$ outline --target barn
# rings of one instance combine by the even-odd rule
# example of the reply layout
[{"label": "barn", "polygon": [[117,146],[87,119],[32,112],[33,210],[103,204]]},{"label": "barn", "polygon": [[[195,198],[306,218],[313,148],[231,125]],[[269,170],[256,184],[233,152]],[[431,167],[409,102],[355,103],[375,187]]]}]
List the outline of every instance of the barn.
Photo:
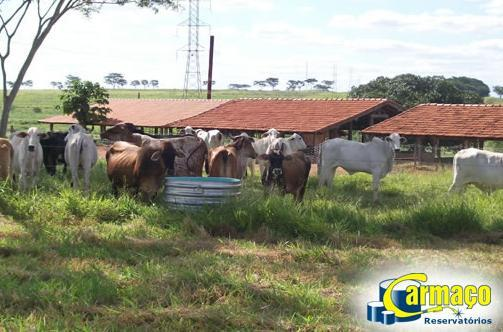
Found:
[{"label": "barn", "polygon": [[[354,131],[358,131],[396,115],[404,110],[400,105],[390,100],[364,98],[360,99],[252,99],[218,100],[148,99],[110,99],[109,106],[112,110],[105,122],[94,124],[101,126],[102,130],[109,126],[122,122],[129,122],[155,133],[166,134],[173,129],[188,126],[205,129],[219,129],[226,134],[237,134],[244,132],[251,134],[261,133],[271,128],[275,128],[281,132],[287,134],[296,132],[302,135],[308,145],[314,146],[329,138],[344,136],[352,139]],[[75,119],[69,116],[60,115],[40,120],[41,123],[46,123],[50,125],[75,123]]]},{"label": "barn", "polygon": [[394,117],[363,130],[364,135],[377,136],[387,135],[395,132],[407,138],[409,143],[414,147],[410,157],[417,161],[442,161],[442,147],[455,151],[464,148],[471,147],[484,148],[485,141],[503,141],[503,105],[491,105],[477,104],[473,105],[461,104],[421,104]]},{"label": "barn", "polygon": [[[94,125],[101,126],[102,131],[108,126],[112,126],[118,123],[125,122],[129,122],[141,127],[148,132],[167,134],[169,130],[169,125],[173,122],[194,116],[207,111],[229,101],[213,99],[211,100],[202,99],[194,100],[172,99],[110,99],[108,106],[111,110],[106,120],[101,123],[95,123]],[[41,120],[38,122],[49,124],[52,131],[55,124],[72,124],[77,122],[72,116],[58,115]]]},{"label": "barn", "polygon": [[330,138],[345,136],[352,140],[354,131],[358,131],[396,115],[404,110],[400,105],[390,100],[365,98],[359,99],[271,99],[237,99],[222,104],[206,112],[172,123],[171,126],[182,128],[189,125],[194,128],[211,129],[217,128],[227,134],[237,134],[244,132],[251,134],[261,133],[273,127],[284,134],[295,133],[301,134],[308,146],[314,146]]}]

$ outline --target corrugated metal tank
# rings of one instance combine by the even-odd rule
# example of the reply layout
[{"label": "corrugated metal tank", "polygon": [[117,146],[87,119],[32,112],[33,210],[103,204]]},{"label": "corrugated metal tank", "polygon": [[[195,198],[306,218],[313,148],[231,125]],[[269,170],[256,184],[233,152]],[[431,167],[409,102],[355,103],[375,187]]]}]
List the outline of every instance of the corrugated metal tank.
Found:
[{"label": "corrugated metal tank", "polygon": [[201,207],[205,205],[210,205],[223,204],[231,198],[236,197],[240,194],[241,186],[241,180],[231,178],[203,177],[166,177],[165,181],[164,200],[172,207],[180,209],[187,209]]}]

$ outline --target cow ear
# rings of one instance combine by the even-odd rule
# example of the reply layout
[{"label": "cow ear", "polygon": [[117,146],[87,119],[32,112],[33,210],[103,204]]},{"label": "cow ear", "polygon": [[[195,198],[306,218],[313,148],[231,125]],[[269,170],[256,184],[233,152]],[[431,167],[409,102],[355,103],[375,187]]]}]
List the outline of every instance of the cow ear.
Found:
[{"label": "cow ear", "polygon": [[268,161],[269,159],[269,155],[267,154],[262,154],[258,156],[257,157],[258,160]]},{"label": "cow ear", "polygon": [[407,142],[407,138],[403,137],[401,137],[400,140],[401,143],[404,144]]},{"label": "cow ear", "polygon": [[243,137],[238,137],[235,141],[234,139],[234,143],[233,143],[236,149],[238,149],[238,150],[242,148],[243,144]]},{"label": "cow ear", "polygon": [[46,133],[39,133],[38,135],[40,139],[45,140],[50,138],[50,136]]},{"label": "cow ear", "polygon": [[152,155],[150,159],[155,162],[159,161],[161,156],[161,155],[160,151],[155,151]]},{"label": "cow ear", "polygon": [[292,155],[288,155],[284,157],[284,161],[285,160],[289,161],[293,159]]},{"label": "cow ear", "polygon": [[392,142],[392,140],[389,136],[385,137],[384,141],[385,140],[387,142]]},{"label": "cow ear", "polygon": [[24,138],[28,136],[29,135],[25,132],[20,132],[16,133],[16,136],[22,138]]}]

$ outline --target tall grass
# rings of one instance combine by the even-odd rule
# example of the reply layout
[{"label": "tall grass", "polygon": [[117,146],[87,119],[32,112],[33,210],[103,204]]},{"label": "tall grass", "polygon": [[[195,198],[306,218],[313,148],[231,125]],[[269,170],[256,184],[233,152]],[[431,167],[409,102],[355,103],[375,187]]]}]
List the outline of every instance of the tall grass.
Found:
[{"label": "tall grass", "polygon": [[142,202],[125,192],[117,198],[112,195],[109,182],[105,175],[104,164],[100,163],[93,171],[92,192],[89,197],[70,189],[69,180],[60,175],[54,178],[44,176],[37,189],[29,193],[20,193],[7,183],[1,186],[0,207],[4,213],[17,219],[58,225],[93,222],[105,224],[110,223],[118,225],[139,219],[160,227],[180,229],[191,223],[203,228],[210,234],[240,237],[252,236],[256,233],[266,232],[275,239],[289,239],[300,238],[315,241],[329,241],[342,234],[352,234],[419,237],[429,236],[452,237],[467,233],[478,233],[503,230],[502,216],[497,212],[503,208],[503,197],[500,191],[489,196],[472,187],[465,195],[446,194],[450,179],[450,172],[428,173],[396,173],[383,180],[379,204],[372,203],[369,175],[341,176],[337,178],[333,189],[318,189],[315,181],[310,181],[304,203],[298,204],[289,196],[283,197],[276,194],[266,195],[257,179],[250,179],[245,182],[242,196],[223,206],[205,208],[199,211],[185,212],[170,210],[159,197],[153,202]]}]

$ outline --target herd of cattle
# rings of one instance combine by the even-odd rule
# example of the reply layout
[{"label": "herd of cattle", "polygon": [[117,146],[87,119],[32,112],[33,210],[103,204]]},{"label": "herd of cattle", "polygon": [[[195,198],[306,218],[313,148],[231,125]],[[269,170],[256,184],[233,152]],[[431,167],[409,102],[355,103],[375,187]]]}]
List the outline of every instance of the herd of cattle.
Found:
[{"label": "herd of cattle", "polygon": [[[262,184],[269,189],[276,187],[284,194],[291,193],[298,202],[303,199],[311,167],[311,160],[305,153],[307,146],[300,135],[296,134],[282,138],[277,130],[271,129],[264,133],[260,139],[255,139],[244,133],[232,137],[229,144],[224,144],[224,135],[218,130],[203,131],[186,127],[181,136],[164,138],[147,135],[131,123],[121,123],[102,133],[101,138],[112,143],[106,153],[107,173],[115,193],[121,188],[127,188],[147,199],[154,197],[160,189],[165,176],[185,176],[202,177],[204,168],[209,177],[228,177],[242,179],[246,176],[248,167],[252,175],[255,163],[259,164]],[[98,160],[98,150],[94,139],[82,126],[74,124],[70,126],[67,133],[57,132],[42,133],[36,128],[14,133],[9,140],[0,137],[0,179],[11,179],[18,182],[19,190],[26,190],[35,186],[43,163],[49,175],[55,175],[58,162],[64,165],[63,172],[70,168],[73,188],[80,188],[79,173],[82,173],[84,191],[89,191],[91,170]],[[404,141],[399,134],[394,133],[384,139],[374,138],[369,142],[363,143],[336,138],[326,141],[320,145],[318,164],[319,185],[332,186],[336,168],[341,167],[349,173],[363,172],[371,174],[374,201],[378,199],[378,190],[380,182],[393,168],[395,153]],[[475,149],[464,149],[454,156],[454,179],[450,191],[460,191],[468,184],[474,184],[482,189],[491,190],[503,188],[503,154]]]}]

